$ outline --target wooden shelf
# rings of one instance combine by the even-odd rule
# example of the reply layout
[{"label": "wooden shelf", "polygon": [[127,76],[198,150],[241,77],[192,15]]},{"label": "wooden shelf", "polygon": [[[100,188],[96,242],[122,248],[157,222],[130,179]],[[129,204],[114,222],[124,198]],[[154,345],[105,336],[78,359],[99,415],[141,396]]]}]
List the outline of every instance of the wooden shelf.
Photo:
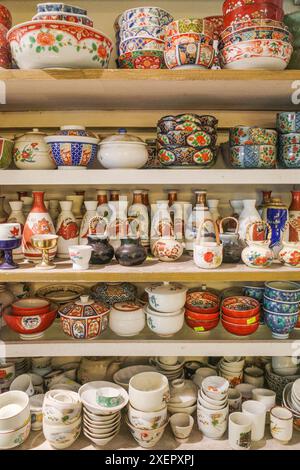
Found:
[{"label": "wooden shelf", "polygon": [[220,356],[229,355],[236,356],[240,355],[251,356],[280,356],[291,355],[292,347],[295,341],[300,341],[300,330],[294,330],[288,340],[277,340],[272,338],[271,333],[267,326],[261,325],[255,334],[245,337],[239,337],[229,333],[219,324],[217,328],[209,332],[197,334],[185,324],[181,331],[172,338],[163,338],[156,335],[146,327],[137,337],[127,338],[122,338],[107,330],[98,338],[91,341],[85,340],[74,340],[63,333],[60,320],[56,320],[52,326],[45,332],[44,336],[38,340],[20,340],[18,334],[6,327],[2,328],[0,334],[0,357],[10,357],[61,356],[113,356],[117,354],[121,356],[153,356],[153,352],[159,350],[160,355],[193,356]]},{"label": "wooden shelf", "polygon": [[70,260],[57,260],[57,267],[53,270],[37,270],[34,265],[27,262],[20,262],[19,269],[11,270],[0,270],[0,282],[107,282],[117,281],[148,282],[173,281],[182,282],[237,281],[235,282],[252,281],[289,280],[300,281],[300,269],[291,269],[275,263],[270,268],[264,269],[258,269],[250,268],[243,264],[223,264],[220,268],[211,270],[199,269],[189,256],[183,256],[179,261],[167,263],[161,262],[154,259],[148,260],[140,266],[132,267],[125,267],[121,266],[115,261],[105,266],[90,266],[89,270],[83,271],[73,271]]},{"label": "wooden shelf", "polygon": [[95,187],[117,185],[129,185],[142,186],[157,185],[161,186],[184,185],[250,185],[263,185],[267,184],[278,185],[293,185],[300,184],[300,170],[295,169],[258,170],[210,169],[195,169],[191,170],[170,170],[166,169],[150,170],[111,170],[95,169],[67,171],[61,170],[4,170],[0,171],[0,186],[11,187],[21,186],[25,187],[60,186],[67,186],[72,187],[76,186]]},{"label": "wooden shelf", "polygon": [[273,71],[257,70],[243,70],[239,71],[223,70],[124,70],[111,69],[60,70],[50,69],[46,70],[0,70],[0,78],[6,89],[6,104],[1,106],[1,111],[76,109],[118,109],[172,109],[193,110],[210,109],[269,110],[300,109],[292,103],[293,84],[300,79],[300,70]]}]

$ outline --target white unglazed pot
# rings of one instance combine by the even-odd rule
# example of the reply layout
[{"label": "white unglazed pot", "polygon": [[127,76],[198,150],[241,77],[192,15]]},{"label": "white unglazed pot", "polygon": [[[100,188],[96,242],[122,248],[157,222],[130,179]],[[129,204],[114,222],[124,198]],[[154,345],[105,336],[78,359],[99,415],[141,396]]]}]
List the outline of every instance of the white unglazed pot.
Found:
[{"label": "white unglazed pot", "polygon": [[129,337],[138,335],[145,327],[145,315],[140,305],[133,302],[118,302],[113,305],[110,312],[109,317],[109,326],[112,331],[119,336]]},{"label": "white unglazed pot", "polygon": [[13,155],[15,164],[17,168],[25,170],[32,170],[55,169],[56,167],[55,163],[49,155],[49,148],[44,139],[48,135],[35,128],[31,131],[21,135],[16,136],[14,146],[14,153]]}]

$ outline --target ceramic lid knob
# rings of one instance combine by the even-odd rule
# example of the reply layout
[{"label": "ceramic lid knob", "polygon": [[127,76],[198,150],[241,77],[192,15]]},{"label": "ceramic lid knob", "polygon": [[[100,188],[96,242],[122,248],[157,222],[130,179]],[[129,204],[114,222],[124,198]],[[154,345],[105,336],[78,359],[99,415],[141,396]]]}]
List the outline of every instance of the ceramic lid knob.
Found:
[{"label": "ceramic lid knob", "polygon": [[82,304],[86,304],[90,303],[90,299],[88,295],[83,295],[85,296],[80,296],[80,301]]}]

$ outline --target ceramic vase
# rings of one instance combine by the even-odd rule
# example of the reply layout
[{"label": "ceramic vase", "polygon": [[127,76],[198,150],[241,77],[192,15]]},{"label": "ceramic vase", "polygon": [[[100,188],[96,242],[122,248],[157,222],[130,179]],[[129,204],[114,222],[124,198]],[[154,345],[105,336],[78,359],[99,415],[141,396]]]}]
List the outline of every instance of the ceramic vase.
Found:
[{"label": "ceramic vase", "polygon": [[78,240],[79,232],[75,217],[71,211],[72,207],[72,201],[62,201],[59,203],[61,208],[61,212],[57,220],[56,228],[56,232],[58,236],[57,257],[66,259],[69,258],[69,252],[68,248],[73,245],[78,245]]},{"label": "ceramic vase", "polygon": [[273,198],[269,202],[264,208],[263,211],[262,219],[271,226],[271,240],[270,247],[273,251],[276,258],[278,257],[278,254],[282,247],[282,243],[285,227],[288,220],[289,215],[287,206],[280,201],[282,200]]},{"label": "ceramic vase", "polygon": [[66,198],[67,201],[72,201],[73,205],[72,206],[72,212],[76,220],[76,222],[79,228],[81,227],[82,219],[83,219],[82,208],[83,203],[84,199],[83,195],[74,194],[76,195],[67,195]]},{"label": "ceramic vase", "polygon": [[149,220],[148,211],[147,207],[143,204],[143,194],[141,190],[135,190],[133,193],[133,201],[132,205],[128,209],[128,217],[132,218],[136,221],[138,228],[140,236],[142,246],[144,246],[147,250],[150,246],[149,239]]},{"label": "ceramic vase", "polygon": [[85,200],[84,205],[86,209],[86,212],[83,217],[82,220],[80,228],[79,243],[81,245],[87,245],[88,243],[88,239],[90,220],[96,216],[97,216],[97,201],[86,201]]},{"label": "ceramic vase", "polygon": [[108,203],[108,196],[107,191],[103,190],[98,190],[97,193],[97,212],[99,216],[104,218],[108,221],[110,217],[111,213],[111,210]]},{"label": "ceramic vase", "polygon": [[[38,191],[33,191],[33,206],[27,218],[24,228],[22,240],[22,248],[25,258],[35,263],[41,262],[42,258],[42,253],[33,247],[31,241],[31,237],[38,234],[40,235],[55,234],[55,229],[51,218],[46,208],[44,201],[44,192]],[[49,251],[49,259],[53,260],[56,254],[56,248]]]},{"label": "ceramic vase", "polygon": [[292,200],[289,209],[289,219],[291,223],[289,230],[289,241],[292,242],[298,242],[300,238],[299,239],[300,231],[300,191],[291,191],[292,196]]},{"label": "ceramic vase", "polygon": [[49,213],[52,220],[55,225],[56,225],[59,214],[59,201],[55,199],[51,199],[53,200],[49,200]]},{"label": "ceramic vase", "polygon": [[0,223],[4,223],[7,222],[8,218],[8,216],[7,211],[6,213],[4,206],[5,208],[5,198],[6,197],[2,196],[0,198]]},{"label": "ceramic vase", "polygon": [[[262,220],[256,208],[256,199],[243,200],[243,209],[239,217],[239,232],[240,240],[246,245],[246,237],[247,227],[249,224],[253,224],[253,222],[257,222]],[[254,232],[257,230],[254,226],[253,231],[254,229],[253,236],[253,240],[261,240],[262,238],[261,234]]]},{"label": "ceramic vase", "polygon": [[115,252],[115,256],[120,265],[127,266],[134,266],[142,264],[147,258],[147,253],[145,248],[141,244],[139,238],[121,238],[121,245]]},{"label": "ceramic vase", "polygon": [[127,197],[119,197],[119,192],[115,191],[116,192],[111,192],[113,199],[110,200],[108,204],[111,211],[109,218],[108,230],[109,240],[115,251],[120,247],[121,243],[120,239],[126,236],[127,222],[127,214],[128,206]]},{"label": "ceramic vase", "polygon": [[[10,201],[9,204],[11,208],[11,213],[8,219],[8,223],[14,223],[16,222],[20,224],[21,228],[21,233],[23,233],[23,231],[25,223],[25,217],[22,211],[23,202],[21,201]],[[21,246],[18,248],[14,250],[13,251],[13,258],[16,259],[23,259],[24,257]]]}]

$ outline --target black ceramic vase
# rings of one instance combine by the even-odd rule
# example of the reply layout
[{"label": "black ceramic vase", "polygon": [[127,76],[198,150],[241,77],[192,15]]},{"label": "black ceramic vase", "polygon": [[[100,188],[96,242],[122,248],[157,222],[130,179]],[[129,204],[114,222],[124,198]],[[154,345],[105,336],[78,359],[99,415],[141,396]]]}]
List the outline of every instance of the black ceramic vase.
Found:
[{"label": "black ceramic vase", "polygon": [[93,265],[98,265],[107,264],[111,261],[114,256],[114,249],[109,243],[108,239],[106,237],[102,237],[90,235],[88,237],[88,245],[92,247],[93,250],[91,256],[90,263]]},{"label": "black ceramic vase", "polygon": [[121,238],[121,246],[115,251],[115,256],[120,265],[127,266],[133,266],[142,264],[147,258],[147,253],[145,248],[140,244],[140,239],[136,238]]}]

